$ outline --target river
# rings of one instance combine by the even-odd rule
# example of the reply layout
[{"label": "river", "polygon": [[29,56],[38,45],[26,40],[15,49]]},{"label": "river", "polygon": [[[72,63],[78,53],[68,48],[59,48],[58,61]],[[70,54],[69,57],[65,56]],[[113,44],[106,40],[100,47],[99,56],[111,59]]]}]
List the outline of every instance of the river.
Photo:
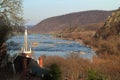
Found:
[{"label": "river", "polygon": [[[53,37],[52,35],[46,34],[47,35],[39,34],[31,34],[27,36],[29,37],[28,38],[33,51],[34,51],[35,56],[38,57],[41,55],[52,55],[50,56],[55,55],[65,57],[67,53],[68,54],[74,52],[78,52],[80,53],[80,57],[85,58],[91,59],[93,56],[94,55],[95,55],[94,51],[89,47],[84,46],[77,42],[69,40],[65,40]],[[22,35],[18,35],[20,36],[14,36],[10,38],[7,42],[9,47],[6,49],[8,49],[8,53],[11,55],[13,55],[17,53],[19,50],[20,52],[20,50],[23,45],[24,40],[24,36]]]}]

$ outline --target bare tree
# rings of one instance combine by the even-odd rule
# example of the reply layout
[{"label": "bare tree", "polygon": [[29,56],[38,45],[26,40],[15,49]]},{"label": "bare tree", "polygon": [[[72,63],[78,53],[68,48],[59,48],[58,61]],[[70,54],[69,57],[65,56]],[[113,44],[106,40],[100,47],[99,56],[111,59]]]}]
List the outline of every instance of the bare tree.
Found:
[{"label": "bare tree", "polygon": [[20,26],[21,25],[23,21],[22,16],[22,0],[0,0],[0,19],[4,20],[5,24],[9,25],[10,28],[11,24],[13,26],[17,25]]},{"label": "bare tree", "polygon": [[10,32],[16,28],[17,28],[23,24],[22,11],[22,0],[0,0],[0,37],[1,35],[3,40],[1,42],[0,40],[1,45],[6,39],[7,41],[7,38]]},{"label": "bare tree", "polygon": [[4,57],[5,55],[6,57],[6,46],[5,42],[8,38],[12,32],[13,30],[17,30],[19,27],[20,26],[21,26],[23,22],[22,15],[22,0],[0,0],[0,64],[1,62]]}]

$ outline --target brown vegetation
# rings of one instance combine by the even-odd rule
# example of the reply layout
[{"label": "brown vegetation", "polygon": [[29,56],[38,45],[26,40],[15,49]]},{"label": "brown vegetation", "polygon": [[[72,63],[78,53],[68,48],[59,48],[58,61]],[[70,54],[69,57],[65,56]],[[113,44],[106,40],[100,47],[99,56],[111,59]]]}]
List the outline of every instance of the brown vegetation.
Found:
[{"label": "brown vegetation", "polygon": [[84,41],[86,45],[90,45],[96,52],[98,55],[104,54],[113,55],[120,55],[120,51],[119,53],[120,49],[120,22],[119,24],[120,20],[120,16],[119,18],[120,14],[120,9],[119,9],[114,12],[112,14],[105,23],[104,26],[99,29],[95,34],[95,36],[91,37],[89,36],[83,39],[83,41]]},{"label": "brown vegetation", "polygon": [[[88,60],[83,60],[78,58],[78,59],[73,58],[69,58],[65,59],[61,57],[55,56],[57,57],[53,56],[49,56],[49,57],[44,58],[44,62],[45,64],[43,65],[47,66],[54,63],[55,64],[59,65],[60,68],[62,73],[62,80],[69,80],[67,79],[72,80],[77,80],[81,78],[84,79],[85,77],[86,76],[84,71],[86,70],[87,66],[88,63],[89,65],[90,64]],[[87,63],[85,64],[82,63]]]},{"label": "brown vegetation", "polygon": [[[92,62],[89,60],[84,59],[80,58],[79,58],[76,56],[75,55],[79,55],[74,53],[74,55],[71,54],[66,56],[70,56],[66,58],[64,58],[57,56],[47,56],[43,58],[44,60],[44,66],[47,67],[52,64],[57,64],[59,66],[62,73],[61,76],[62,74],[62,80],[119,80],[120,76],[120,56],[116,56],[102,55],[101,56],[105,58],[94,57]],[[90,78],[94,78],[95,79],[90,79]]]},{"label": "brown vegetation", "polygon": [[96,52],[98,55],[101,54],[115,55],[120,55],[119,50],[120,52],[120,40],[119,36],[110,36],[109,38],[105,39],[98,39],[89,37],[85,38],[84,39],[84,44],[91,46]]},{"label": "brown vegetation", "polygon": [[70,39],[74,40],[79,39],[84,39],[84,38],[93,36],[95,33],[95,31],[82,31],[84,32],[79,32],[67,33],[63,33],[62,37],[66,39]]},{"label": "brown vegetation", "polygon": [[120,78],[120,62],[119,64],[120,60],[120,56],[115,56],[109,55],[111,56],[107,55],[101,55],[102,59],[97,57],[94,57],[93,61],[93,65],[94,69],[96,69],[102,73],[109,78],[107,79],[109,80],[119,80]]}]

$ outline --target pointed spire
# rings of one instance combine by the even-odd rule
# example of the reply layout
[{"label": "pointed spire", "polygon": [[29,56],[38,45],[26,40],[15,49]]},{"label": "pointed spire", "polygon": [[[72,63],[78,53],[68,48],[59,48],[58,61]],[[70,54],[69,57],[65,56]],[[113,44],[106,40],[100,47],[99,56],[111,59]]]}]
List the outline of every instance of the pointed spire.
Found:
[{"label": "pointed spire", "polygon": [[24,40],[23,53],[27,54],[31,54],[32,50],[31,52],[31,48],[28,42],[28,38],[27,27],[25,27]]},{"label": "pointed spire", "polygon": [[27,51],[28,49],[28,40],[27,31],[27,27],[25,28],[24,41],[24,50]]}]

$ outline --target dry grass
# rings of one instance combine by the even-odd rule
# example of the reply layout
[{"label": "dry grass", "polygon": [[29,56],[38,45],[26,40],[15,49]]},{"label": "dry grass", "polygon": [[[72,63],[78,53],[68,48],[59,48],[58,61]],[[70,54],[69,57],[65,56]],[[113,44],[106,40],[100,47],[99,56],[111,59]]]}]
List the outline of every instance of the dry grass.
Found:
[{"label": "dry grass", "polygon": [[[66,75],[68,79],[69,77],[69,80],[87,80],[88,78],[88,70],[91,69],[97,72],[98,74],[94,76],[100,76],[101,78],[105,77],[105,79],[104,80],[119,80],[120,78],[120,56],[114,56],[110,55],[112,56],[105,54],[107,55],[101,55],[101,57],[95,57],[93,58],[93,62],[88,61],[90,60],[83,59],[76,57],[78,58],[72,57],[64,58],[56,56],[48,56],[44,57],[44,66],[46,67],[50,65],[51,64],[57,64],[59,66],[62,73],[62,80],[64,80],[66,77]],[[104,79],[100,79],[102,80]]]},{"label": "dry grass", "polygon": [[[106,76],[107,76],[109,80],[119,80],[120,78],[120,62],[119,64],[120,60],[120,56],[113,56],[105,55],[101,55],[102,57],[102,59],[97,57],[94,57],[93,62],[93,67],[102,73]],[[103,58],[104,56],[104,60]]]},{"label": "dry grass", "polygon": [[68,33],[63,33],[63,38],[68,39],[73,39],[74,40],[79,39],[83,39],[88,37],[92,37],[95,33],[95,31],[84,31],[80,32],[76,32]]}]

